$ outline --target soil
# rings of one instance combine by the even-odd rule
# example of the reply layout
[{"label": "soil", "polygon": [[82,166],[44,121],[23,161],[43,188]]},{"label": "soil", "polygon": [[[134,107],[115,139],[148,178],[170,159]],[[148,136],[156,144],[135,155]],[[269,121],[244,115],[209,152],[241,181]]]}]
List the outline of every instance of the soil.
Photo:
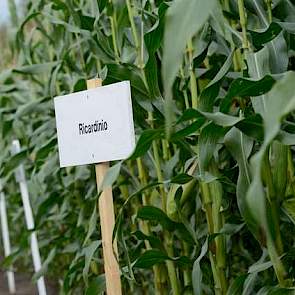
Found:
[{"label": "soil", "polygon": [[[31,282],[31,276],[27,274],[23,273],[15,273],[16,291],[16,295],[38,295],[37,289],[35,285]],[[0,295],[9,295],[6,276],[4,272],[0,271]],[[47,295],[58,295],[58,293],[57,289],[52,283],[47,281],[46,283]]]}]

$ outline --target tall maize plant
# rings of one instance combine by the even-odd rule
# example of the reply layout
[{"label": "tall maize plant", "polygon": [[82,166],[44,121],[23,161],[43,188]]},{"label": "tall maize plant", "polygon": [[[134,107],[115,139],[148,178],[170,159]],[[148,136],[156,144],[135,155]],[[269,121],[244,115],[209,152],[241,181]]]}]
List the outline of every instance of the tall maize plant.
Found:
[{"label": "tall maize plant", "polygon": [[[295,294],[295,192],[294,159],[295,129],[295,76],[294,72],[295,40],[295,0],[177,0],[173,1],[151,0],[66,0],[27,0],[25,17],[20,20],[11,45],[15,66],[1,70],[0,79],[0,115],[1,141],[0,170],[7,197],[14,252],[2,265],[30,269],[28,233],[24,228],[20,198],[13,176],[13,169],[21,163],[25,164],[43,259],[43,268],[33,279],[44,274],[59,284],[60,294],[102,294],[105,289],[94,170],[87,166],[59,169],[53,102],[54,96],[86,89],[86,79],[101,77],[104,85],[130,79],[137,140],[135,151],[127,160],[114,163],[107,177],[113,188],[117,221],[114,233],[119,243],[119,260],[124,294]],[[19,138],[23,148],[20,153],[12,157],[9,149],[13,138]]]}]

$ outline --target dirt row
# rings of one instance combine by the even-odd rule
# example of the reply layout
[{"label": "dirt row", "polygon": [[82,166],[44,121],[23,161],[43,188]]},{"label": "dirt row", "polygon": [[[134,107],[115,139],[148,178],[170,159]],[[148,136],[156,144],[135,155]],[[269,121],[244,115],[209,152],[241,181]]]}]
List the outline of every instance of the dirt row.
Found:
[{"label": "dirt row", "polygon": [[[37,295],[38,293],[35,285],[32,283],[30,275],[23,273],[15,273],[16,289],[16,295]],[[7,281],[5,272],[1,271],[0,272],[0,295],[11,295],[8,291]],[[53,283],[46,282],[47,294],[48,295],[57,295],[58,293],[57,289],[51,284]]]}]

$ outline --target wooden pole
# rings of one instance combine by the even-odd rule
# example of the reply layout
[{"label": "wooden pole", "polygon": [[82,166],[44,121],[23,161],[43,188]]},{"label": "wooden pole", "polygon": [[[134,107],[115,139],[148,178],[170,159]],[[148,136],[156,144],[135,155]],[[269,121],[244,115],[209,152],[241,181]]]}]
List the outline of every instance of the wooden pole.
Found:
[{"label": "wooden pole", "polygon": [[[120,271],[118,262],[115,255],[118,256],[117,244],[116,239],[113,245],[112,239],[113,231],[115,223],[115,219],[113,201],[112,188],[110,187],[103,190],[99,198],[98,204],[99,210],[101,229],[102,240],[103,250],[104,266],[106,282],[106,289],[108,295],[122,295],[120,276]],[[109,161],[104,163],[100,163],[95,165],[97,188],[100,192],[101,185],[104,178],[109,168]],[[98,87],[102,85],[102,79],[93,79],[91,80],[87,80],[87,88],[89,89]]]}]

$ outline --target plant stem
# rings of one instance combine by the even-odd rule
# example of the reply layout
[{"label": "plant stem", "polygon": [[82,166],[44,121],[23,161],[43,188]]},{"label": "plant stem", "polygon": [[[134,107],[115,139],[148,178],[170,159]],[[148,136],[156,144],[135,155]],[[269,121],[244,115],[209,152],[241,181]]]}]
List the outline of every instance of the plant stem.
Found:
[{"label": "plant stem", "polygon": [[163,155],[163,159],[164,161],[168,161],[170,157],[169,148],[169,144],[167,140],[163,139],[161,141],[162,145]]},{"label": "plant stem", "polygon": [[[222,212],[222,200],[223,192],[221,183],[216,180],[210,183],[209,185],[212,202],[212,211],[214,227],[214,233],[220,233],[221,230],[224,224],[223,219]],[[220,283],[221,290],[221,294],[226,294],[227,290],[227,284],[225,271],[226,267],[226,258],[225,243],[225,239],[224,235],[220,235],[215,238],[216,252],[216,267],[217,273]],[[218,169],[216,164],[212,161],[210,168],[209,166],[210,172],[214,175],[218,175]]]},{"label": "plant stem", "polygon": [[273,182],[273,177],[269,160],[269,149],[268,149],[265,156],[264,161],[263,170],[263,174],[267,189],[267,194],[271,209],[272,220],[274,224],[275,235],[276,239],[276,244],[277,252],[278,252],[280,256],[283,252],[283,245],[280,230],[279,215],[277,210],[278,206],[278,203],[276,198],[276,194]]},{"label": "plant stem", "polygon": [[[176,269],[173,261],[167,259],[166,264],[169,278],[173,294],[176,295],[180,294],[180,288],[178,280],[176,273]],[[162,174],[160,158],[158,148],[157,142],[153,141],[152,147],[153,149],[153,153],[155,162],[155,166],[157,177],[159,182],[163,182],[164,179]],[[166,250],[169,257],[174,257],[173,242],[173,238],[169,231],[165,231],[164,234],[164,241]],[[162,210],[166,213],[167,213],[167,196],[163,185],[160,185],[160,193],[162,206]],[[153,129],[153,115],[150,111],[148,119]]]},{"label": "plant stem", "polygon": [[275,236],[275,244],[273,241],[273,236],[268,230],[267,235],[267,248],[278,280],[281,287],[285,287],[285,282],[284,278],[285,276],[285,272],[284,267],[278,256],[283,252],[283,247],[280,230],[279,219],[277,208],[278,205],[275,198],[276,194],[275,195],[275,190],[273,184],[273,178],[269,161],[269,150],[268,148],[264,159],[262,175],[267,187],[268,200],[269,200],[271,208],[271,212],[272,220],[274,224]]},{"label": "plant stem", "polygon": [[272,21],[272,0],[264,0],[266,1],[268,16],[269,23],[273,22]]},{"label": "plant stem", "polygon": [[[132,9],[130,0],[126,0],[126,2],[128,13],[130,24],[131,25],[131,29],[134,41],[135,47],[139,54],[138,55],[138,60],[142,59],[141,58],[141,53],[139,40],[135,24],[134,19],[133,11]],[[140,61],[138,64],[140,68]]]},{"label": "plant stem", "polygon": [[148,90],[148,85],[144,69],[143,50],[144,46],[143,33],[143,20],[141,17],[141,44],[140,44],[134,20],[134,16],[133,11],[130,0],[126,0],[126,2],[131,29],[134,42],[137,53],[137,66],[140,70],[141,71],[142,79],[147,90]]},{"label": "plant stem", "polygon": [[117,63],[118,63],[120,59],[119,57],[119,53],[117,45],[117,38],[116,29],[115,20],[116,16],[114,11],[112,16],[110,16],[111,29],[112,33],[112,41],[115,55],[115,59]]},{"label": "plant stem", "polygon": [[295,186],[294,171],[295,173],[294,165],[292,157],[292,153],[290,149],[288,149],[288,177],[289,189],[291,193],[291,194],[295,195]]},{"label": "plant stem", "polygon": [[8,0],[8,4],[10,16],[11,26],[15,28],[19,27],[18,26],[18,19],[17,10],[15,2],[15,0]]},{"label": "plant stem", "polygon": [[[116,14],[116,10],[114,6],[113,8],[113,12],[111,16],[109,16],[111,27],[112,36],[112,40],[115,56],[116,63],[119,63],[120,60],[118,47],[117,44],[117,29],[116,18],[117,20]],[[113,5],[112,0],[109,0],[109,2],[112,6]]]},{"label": "plant stem", "polygon": [[[214,181],[209,184],[201,181],[200,185],[203,198],[203,205],[206,211],[206,217],[208,225],[208,231],[210,235],[215,233],[219,233],[223,225],[223,220],[221,211],[222,189],[221,185],[218,181]],[[227,284],[225,270],[226,267],[225,246],[224,236],[217,236],[214,243],[215,245],[214,250],[211,250],[211,267],[215,284],[216,292],[219,294],[226,294],[227,290]]]},{"label": "plant stem", "polygon": [[[154,265],[153,267],[154,277],[155,289],[155,293],[156,295],[160,295],[163,293],[164,289],[161,279],[160,269],[158,265]],[[138,169],[139,179],[142,185],[142,186],[146,186],[148,182],[147,183],[147,178],[144,167],[143,166],[142,160],[141,158],[137,158],[137,165]],[[151,231],[150,228],[149,223],[145,221],[142,221],[140,225],[144,234],[150,236]],[[145,207],[149,203],[146,195],[143,191],[142,196],[142,202]],[[149,241],[145,241],[146,249],[151,249],[151,247]]]},{"label": "plant stem", "polygon": [[[236,50],[235,51],[233,57],[233,59],[234,71],[239,72],[240,70],[240,65],[237,51],[240,49],[235,49],[235,45],[232,39],[230,43],[231,47],[231,51],[232,50]],[[224,3],[224,9],[229,12],[230,12],[230,7],[229,0],[225,0]],[[234,20],[230,20],[230,25],[234,30],[235,26],[235,22]]]},{"label": "plant stem", "polygon": [[190,39],[187,46],[188,53],[189,59],[189,67],[190,79],[191,97],[192,103],[192,107],[196,109],[198,106],[198,95],[196,77],[194,72],[193,61],[193,49],[192,40]]},{"label": "plant stem", "polygon": [[[182,91],[184,98],[185,107],[186,109],[190,108],[188,97],[186,89],[180,89],[180,91]],[[185,82],[185,77],[183,67],[183,65],[180,69],[180,74],[181,78],[183,81],[184,84]]]},{"label": "plant stem", "polygon": [[84,72],[84,76],[85,78],[87,77],[86,68],[86,64],[84,58],[82,49],[80,39],[79,41],[79,37],[78,33],[75,33],[75,37],[77,41],[78,45],[79,52],[80,58],[81,67],[82,67]]},{"label": "plant stem", "polygon": [[[136,29],[134,21],[134,17],[132,8],[130,0],[126,0],[127,9],[132,32],[136,49],[138,53],[138,66],[141,70],[143,81],[148,90],[148,86],[144,70],[143,54],[143,42],[141,46],[140,45],[139,40]],[[173,261],[168,260],[166,262],[168,273],[169,278],[172,289],[173,294],[176,295],[180,294],[180,290],[176,273],[176,270]],[[163,177],[161,169],[159,152],[157,142],[153,141],[152,147],[155,161],[155,165],[157,177],[159,182],[163,182]],[[167,254],[171,257],[175,256],[174,255],[172,240],[172,235],[168,232],[164,232],[164,242],[165,240]],[[162,209],[166,214],[166,209],[167,197],[163,185],[160,186],[160,192],[162,205]],[[148,114],[148,119],[153,129],[153,115],[150,111]],[[142,32],[142,37],[143,35],[143,30]],[[141,39],[143,41],[143,37]]]},{"label": "plant stem", "polygon": [[244,6],[244,0],[238,0],[238,6],[239,10],[240,22],[242,30],[243,44],[243,49],[246,51],[250,50],[249,49],[249,43],[247,37],[247,21],[246,14]]},{"label": "plant stem", "polygon": [[[184,280],[184,285],[185,287],[191,285],[191,272],[187,269],[186,268],[183,272]],[[188,243],[184,242],[183,243],[184,255],[187,257],[191,256],[190,255],[190,248]]]},{"label": "plant stem", "polygon": [[285,279],[284,279],[286,274],[282,263],[279,258],[276,252],[273,241],[272,241],[271,237],[268,237],[267,240],[267,246],[270,258],[272,262],[274,270],[275,270],[276,276],[278,280],[280,287],[285,287],[286,285]]},{"label": "plant stem", "polygon": [[219,280],[219,276],[217,274],[216,266],[216,262],[213,254],[210,250],[209,253],[209,258],[214,281],[215,294],[218,295],[222,295],[221,292],[221,285]]}]

